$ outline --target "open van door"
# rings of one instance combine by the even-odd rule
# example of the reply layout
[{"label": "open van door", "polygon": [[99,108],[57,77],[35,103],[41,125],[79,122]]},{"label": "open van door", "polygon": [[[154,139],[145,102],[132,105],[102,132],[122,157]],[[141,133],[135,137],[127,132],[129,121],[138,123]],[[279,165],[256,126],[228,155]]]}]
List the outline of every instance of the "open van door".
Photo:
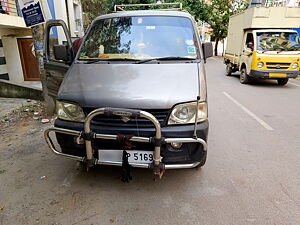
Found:
[{"label": "open van door", "polygon": [[48,95],[55,99],[57,95],[60,86],[66,73],[71,65],[74,58],[72,47],[72,43],[68,29],[64,21],[62,20],[51,20],[46,22],[45,31],[44,62],[44,66],[46,77],[46,82],[48,91]]}]

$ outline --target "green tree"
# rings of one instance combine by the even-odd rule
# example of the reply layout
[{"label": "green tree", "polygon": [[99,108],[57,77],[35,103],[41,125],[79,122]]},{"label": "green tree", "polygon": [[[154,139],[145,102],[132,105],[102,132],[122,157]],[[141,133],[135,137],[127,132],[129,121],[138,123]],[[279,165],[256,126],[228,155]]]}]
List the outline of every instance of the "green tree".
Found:
[{"label": "green tree", "polygon": [[194,16],[195,20],[197,21],[201,21],[208,22],[210,19],[210,7],[202,1],[198,0],[182,0],[178,1],[181,2],[183,6],[183,9],[187,11]]},{"label": "green tree", "polygon": [[216,42],[214,51],[216,56],[217,54],[217,49],[219,41],[222,40],[227,37],[228,26],[229,24],[229,19],[231,15],[235,14],[244,10],[248,7],[248,4],[246,0],[212,0],[211,3],[208,8],[209,14],[209,18],[206,22],[210,25],[213,30],[212,33],[212,37],[215,41]]},{"label": "green tree", "polygon": [[86,23],[90,23],[98,16],[109,13],[113,12],[114,5],[127,4],[143,4],[154,3],[157,1],[153,0],[81,0],[83,11],[85,15]]},{"label": "green tree", "polygon": [[[207,22],[211,27],[213,29],[212,34],[213,39],[216,41],[215,50],[215,55],[217,55],[217,49],[219,41],[224,39],[227,35],[227,31],[229,22],[229,17],[234,14],[238,12],[242,11],[246,9],[248,4],[246,0],[211,0],[210,2],[203,0],[177,0],[183,4],[183,8],[193,15],[197,21]],[[85,14],[86,23],[85,26],[91,23],[91,21],[100,15],[112,12],[114,5],[127,4],[141,4],[156,3],[156,0],[81,0],[83,11]],[[165,2],[175,2],[170,0]]]}]

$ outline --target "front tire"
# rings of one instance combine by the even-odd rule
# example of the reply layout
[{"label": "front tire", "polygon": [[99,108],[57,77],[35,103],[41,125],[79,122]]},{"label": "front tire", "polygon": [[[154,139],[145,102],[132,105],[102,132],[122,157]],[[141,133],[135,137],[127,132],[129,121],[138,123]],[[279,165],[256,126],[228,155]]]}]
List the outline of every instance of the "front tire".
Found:
[{"label": "front tire", "polygon": [[232,68],[230,63],[229,62],[226,66],[226,76],[231,76],[232,74]]},{"label": "front tire", "polygon": [[277,78],[278,85],[283,86],[287,84],[289,79],[290,78],[279,78],[278,80]]},{"label": "front tire", "polygon": [[245,84],[249,83],[250,82],[250,78],[248,74],[247,73],[246,68],[244,68],[241,70],[240,79],[240,83]]}]

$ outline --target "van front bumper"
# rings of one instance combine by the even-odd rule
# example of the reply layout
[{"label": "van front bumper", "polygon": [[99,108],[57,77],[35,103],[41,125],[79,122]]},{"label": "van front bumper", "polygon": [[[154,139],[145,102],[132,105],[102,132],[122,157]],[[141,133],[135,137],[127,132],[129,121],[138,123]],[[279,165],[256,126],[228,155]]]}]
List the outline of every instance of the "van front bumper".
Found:
[{"label": "van front bumper", "polygon": [[[295,70],[296,71],[287,71],[269,70],[250,70],[250,74],[249,75],[255,78],[271,79],[286,78],[295,78],[299,75],[299,71]],[[272,74],[276,74],[276,76],[272,76]],[[279,75],[282,74],[282,76]]]},{"label": "van front bumper", "polygon": [[[196,129],[197,137],[193,137],[194,125],[182,125],[161,127],[156,118],[149,113],[142,111],[133,111],[138,115],[151,119],[155,126],[152,128],[134,128],[92,125],[91,120],[97,113],[112,113],[116,112],[120,115],[131,111],[127,111],[120,113],[122,109],[107,109],[103,108],[94,111],[89,114],[84,124],[82,123],[56,119],[54,128],[50,128],[45,131],[45,138],[51,150],[56,154],[87,163],[87,166],[92,166],[96,164],[122,166],[121,162],[103,162],[98,159],[98,150],[118,149],[122,150],[116,141],[119,134],[126,135],[130,135],[130,142],[134,143],[133,149],[150,151],[153,151],[154,163],[148,164],[129,163],[132,167],[149,168],[153,169],[155,174],[159,175],[165,169],[193,168],[199,165],[204,155],[206,156],[207,146],[206,142],[208,131],[208,121],[198,123]],[[62,149],[71,149],[76,154],[66,154],[56,149],[50,136],[50,132],[55,132],[58,143]],[[175,150],[170,144],[178,142],[183,143],[181,148]],[[86,127],[88,123],[91,127]],[[77,142],[80,138],[81,142]]]}]

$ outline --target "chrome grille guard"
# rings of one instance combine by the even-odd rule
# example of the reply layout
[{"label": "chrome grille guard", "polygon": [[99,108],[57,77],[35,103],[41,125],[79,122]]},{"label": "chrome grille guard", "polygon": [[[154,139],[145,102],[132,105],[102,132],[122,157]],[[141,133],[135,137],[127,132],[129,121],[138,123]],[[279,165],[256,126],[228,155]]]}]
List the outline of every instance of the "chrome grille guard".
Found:
[{"label": "chrome grille guard", "polygon": [[[131,163],[129,164],[134,167],[144,168],[148,168],[153,169],[154,174],[161,177],[165,169],[171,169],[192,168],[198,166],[199,162],[195,163],[185,164],[170,164],[170,165],[162,163],[162,158],[160,154],[161,150],[161,145],[163,144],[180,142],[183,143],[199,143],[203,145],[203,150],[206,151],[207,149],[207,143],[203,139],[195,137],[191,138],[162,138],[161,133],[161,128],[160,124],[156,118],[151,114],[145,111],[128,109],[118,108],[99,108],[89,113],[85,120],[84,125],[84,132],[73,130],[61,128],[49,128],[45,130],[44,135],[46,141],[48,145],[52,152],[58,155],[62,156],[86,163],[87,168],[91,167],[97,164],[106,165],[122,166],[122,162],[101,162],[95,158],[93,154],[94,150],[92,147],[92,140],[96,139],[117,140],[117,135],[103,134],[94,133],[91,129],[91,121],[95,116],[103,114],[107,116],[115,116],[128,117],[132,118],[141,117],[145,118],[151,121],[155,128],[155,137],[146,137],[134,136],[129,139],[129,141],[136,142],[141,142],[154,144],[153,163],[149,164]],[[54,132],[61,133],[71,135],[77,137],[78,141],[85,143],[86,151],[86,156],[84,157],[76,156],[67,154],[57,151],[53,142],[50,136],[50,132]]]}]

